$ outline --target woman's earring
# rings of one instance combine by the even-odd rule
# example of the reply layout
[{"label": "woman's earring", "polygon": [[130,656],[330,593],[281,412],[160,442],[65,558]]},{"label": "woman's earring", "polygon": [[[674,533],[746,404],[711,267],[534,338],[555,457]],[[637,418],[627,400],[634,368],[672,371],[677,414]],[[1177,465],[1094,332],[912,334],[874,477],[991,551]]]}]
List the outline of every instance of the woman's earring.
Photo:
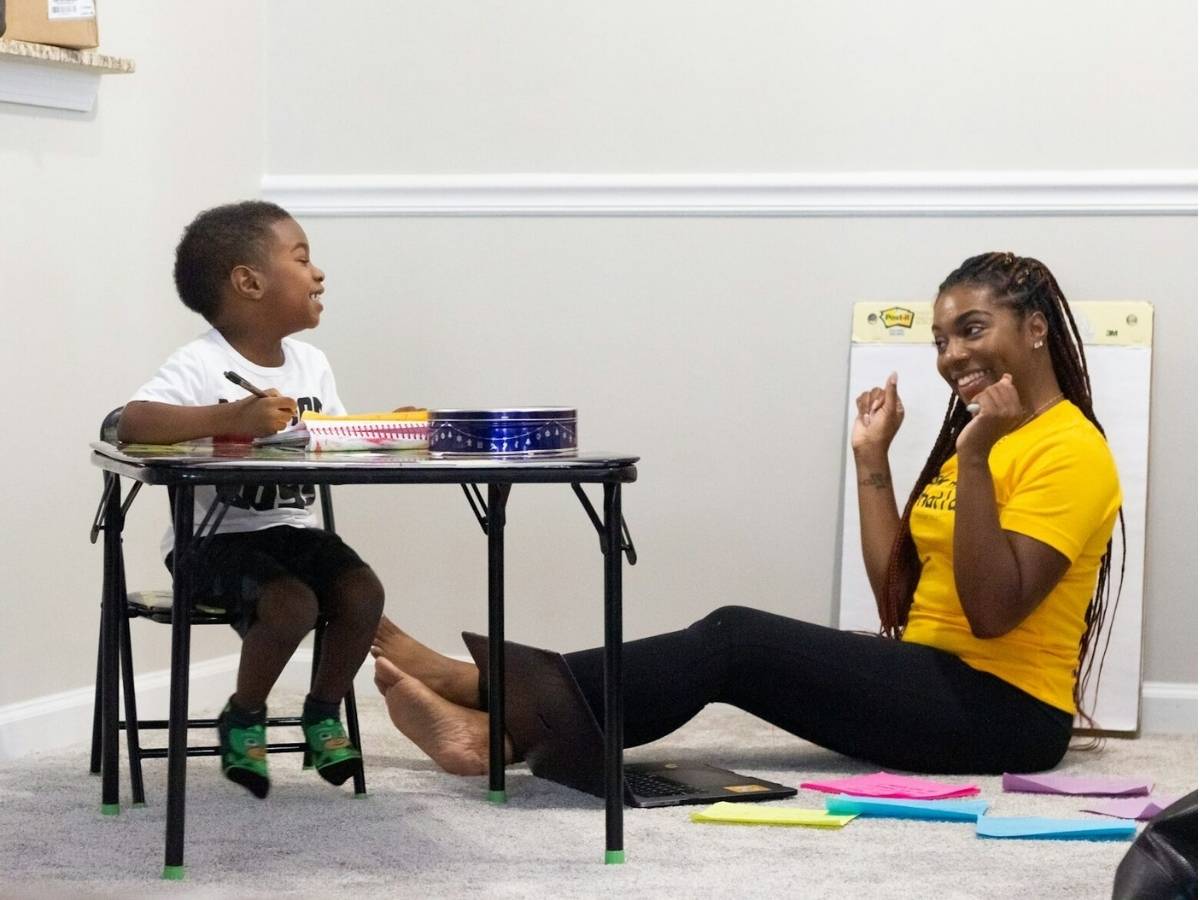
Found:
[{"label": "woman's earring", "polygon": [[1037,340],[1033,345],[1033,349],[1038,349],[1042,348],[1044,342],[1041,340]]}]

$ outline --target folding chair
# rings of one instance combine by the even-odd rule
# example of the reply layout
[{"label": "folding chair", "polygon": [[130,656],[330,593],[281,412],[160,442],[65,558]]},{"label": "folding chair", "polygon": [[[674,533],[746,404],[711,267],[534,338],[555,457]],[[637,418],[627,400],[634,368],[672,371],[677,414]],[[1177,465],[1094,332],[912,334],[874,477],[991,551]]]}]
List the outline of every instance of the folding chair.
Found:
[{"label": "folding chair", "polygon": [[[173,613],[172,590],[126,592],[123,557],[118,553],[119,592],[126,597],[125,612],[120,624],[119,661],[126,717],[116,723],[126,734],[133,806],[143,806],[145,801],[141,762],[145,758],[167,758],[167,747],[146,748],[140,745],[140,731],[145,730],[166,730],[167,720],[139,720],[137,715],[129,620],[139,617],[170,625]],[[105,663],[105,644],[101,630],[97,661],[90,767],[91,774],[100,774],[102,760],[101,739],[103,714],[100,685]],[[192,625],[230,624],[233,618],[216,600],[195,598],[190,616]],[[106,472],[100,506],[92,526],[91,541],[95,543],[104,521],[106,503],[120,494],[114,490],[119,476]],[[352,686],[344,699],[349,738],[362,750],[354,691]],[[118,406],[103,419],[99,439],[112,444],[117,444],[116,432],[122,408]],[[267,752],[302,752],[304,768],[311,766],[311,753],[306,742],[268,743]],[[319,485],[323,527],[332,533],[335,529],[330,487]],[[326,621],[322,616],[315,627],[311,680],[315,676],[320,657]],[[301,726],[301,716],[268,717],[268,727]],[[121,507],[118,520],[123,529],[125,516],[142,484],[135,482]],[[187,756],[215,756],[220,754],[219,745],[187,747]],[[187,729],[217,729],[217,718],[192,719],[188,718]],[[366,795],[365,777],[361,770],[353,776],[355,795]],[[116,813],[117,809],[102,808],[106,814]],[[173,491],[170,504],[174,508]]]}]

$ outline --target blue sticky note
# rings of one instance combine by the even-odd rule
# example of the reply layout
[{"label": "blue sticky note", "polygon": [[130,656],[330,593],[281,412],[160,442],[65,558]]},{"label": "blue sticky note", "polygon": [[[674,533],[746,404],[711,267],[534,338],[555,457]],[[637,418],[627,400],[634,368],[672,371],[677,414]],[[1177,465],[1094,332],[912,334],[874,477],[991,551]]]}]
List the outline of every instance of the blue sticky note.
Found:
[{"label": "blue sticky note", "polygon": [[977,835],[981,837],[1072,840],[1084,839],[1091,840],[1130,840],[1136,834],[1136,825],[1131,822],[1113,822],[1090,819],[1059,819],[1036,817],[1000,817],[980,816],[977,822]]},{"label": "blue sticky note", "polygon": [[975,821],[987,811],[988,802],[980,800],[914,800],[864,797],[845,795],[826,798],[826,810],[832,814],[856,814],[866,817],[881,817],[946,821]]}]

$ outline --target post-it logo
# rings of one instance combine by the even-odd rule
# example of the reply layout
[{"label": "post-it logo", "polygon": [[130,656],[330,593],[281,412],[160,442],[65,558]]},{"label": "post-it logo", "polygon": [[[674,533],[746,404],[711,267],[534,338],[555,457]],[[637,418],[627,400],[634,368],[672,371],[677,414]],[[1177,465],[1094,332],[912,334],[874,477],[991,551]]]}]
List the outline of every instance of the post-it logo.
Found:
[{"label": "post-it logo", "polygon": [[896,327],[909,328],[913,327],[914,317],[914,311],[902,307],[894,306],[881,311],[879,315],[885,328],[892,328]]}]

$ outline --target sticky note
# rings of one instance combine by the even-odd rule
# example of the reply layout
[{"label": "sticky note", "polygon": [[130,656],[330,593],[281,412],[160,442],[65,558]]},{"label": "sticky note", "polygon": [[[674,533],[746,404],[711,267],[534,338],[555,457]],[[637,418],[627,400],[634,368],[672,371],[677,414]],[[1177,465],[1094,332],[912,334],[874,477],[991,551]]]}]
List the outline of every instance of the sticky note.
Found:
[{"label": "sticky note", "polygon": [[1086,806],[1081,807],[1081,811],[1090,812],[1117,818],[1137,820],[1147,820],[1152,818],[1176,800],[1175,799],[1158,797],[1130,797],[1101,801],[1095,801]]},{"label": "sticky note", "polygon": [[856,814],[866,817],[881,817],[930,820],[937,821],[958,821],[975,822],[977,818],[985,813],[989,805],[985,800],[913,800],[882,798],[868,798],[840,795],[826,799],[826,809],[832,814]]},{"label": "sticky note", "polygon": [[875,774],[820,781],[803,782],[799,787],[835,794],[902,799],[946,799],[976,795],[980,789],[974,785],[956,785],[881,771]]},{"label": "sticky note", "polygon": [[1136,832],[1136,826],[1130,822],[1111,822],[1092,819],[1056,819],[1036,817],[992,817],[987,815],[978,817],[976,829],[978,837],[999,838],[1075,840],[1081,839],[1096,840],[1130,840]]},{"label": "sticky note", "polygon": [[692,813],[691,818],[693,822],[716,824],[772,825],[840,828],[853,819],[855,815],[833,815],[822,809],[809,809],[790,807],[766,806],[757,804],[718,802],[708,808]]},{"label": "sticky note", "polygon": [[1047,793],[1086,796],[1141,796],[1148,795],[1153,784],[1151,780],[1140,777],[1081,777],[1049,773],[1037,774],[1019,774],[1004,773],[1002,780],[1003,790],[1013,792]]}]

